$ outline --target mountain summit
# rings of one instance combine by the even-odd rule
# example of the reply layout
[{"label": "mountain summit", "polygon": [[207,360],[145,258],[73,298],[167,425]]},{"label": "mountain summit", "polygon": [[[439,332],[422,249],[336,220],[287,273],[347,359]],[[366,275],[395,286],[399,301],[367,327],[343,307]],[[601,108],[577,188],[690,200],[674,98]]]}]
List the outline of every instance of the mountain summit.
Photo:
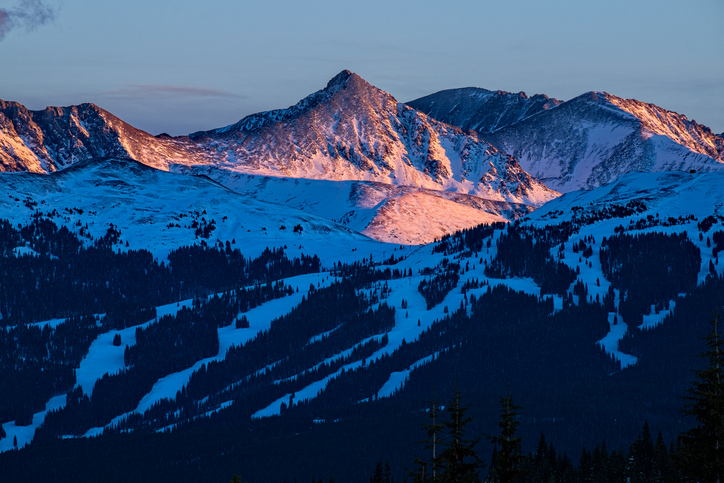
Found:
[{"label": "mountain summit", "polygon": [[312,94],[305,98],[295,105],[285,109],[280,109],[252,114],[229,126],[211,131],[203,131],[191,134],[190,137],[195,138],[205,134],[216,133],[216,134],[233,131],[249,131],[270,125],[276,122],[280,122],[298,117],[304,113],[320,104],[326,102],[337,92],[346,85],[347,82],[351,77],[356,75],[347,70],[343,70],[329,81],[325,88]]},{"label": "mountain summit", "polygon": [[264,112],[247,117],[233,125],[211,131],[195,133],[190,137],[201,146],[208,146],[218,155],[216,162],[226,168],[247,173],[289,177],[334,180],[363,180],[472,194],[488,199],[537,205],[558,196],[522,170],[515,159],[501,152],[474,134],[465,133],[458,128],[437,121],[416,110],[398,102],[389,94],[371,85],[359,76],[344,70],[332,79],[325,88],[309,96],[288,109]]}]

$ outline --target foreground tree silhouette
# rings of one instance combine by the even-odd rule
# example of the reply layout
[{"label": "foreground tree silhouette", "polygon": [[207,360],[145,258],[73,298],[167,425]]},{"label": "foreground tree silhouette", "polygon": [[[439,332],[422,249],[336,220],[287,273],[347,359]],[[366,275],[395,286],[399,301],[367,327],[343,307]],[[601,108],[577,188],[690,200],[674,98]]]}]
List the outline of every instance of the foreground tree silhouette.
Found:
[{"label": "foreground tree silhouette", "polygon": [[427,438],[423,442],[426,450],[432,450],[432,458],[429,462],[415,456],[415,469],[408,472],[414,483],[435,483],[439,482],[450,483],[477,483],[481,481],[479,471],[485,466],[476,453],[474,448],[481,438],[470,439],[466,438],[466,426],[472,421],[465,414],[469,406],[461,406],[461,394],[456,385],[451,399],[446,409],[450,419],[439,421],[439,409],[433,393],[433,399],[430,403],[429,415],[432,422],[423,425]]},{"label": "foreground tree silhouette", "polygon": [[700,356],[708,359],[708,365],[706,369],[696,371],[696,377],[685,401],[683,413],[696,418],[697,426],[679,435],[679,455],[684,471],[700,481],[721,483],[724,477],[724,364],[723,341],[719,333],[719,317],[716,312],[712,321],[712,331],[704,338],[708,349]]},{"label": "foreground tree silhouette", "polygon": [[449,420],[442,422],[447,431],[448,441],[440,456],[443,470],[443,481],[453,483],[480,482],[479,470],[485,466],[478,456],[474,449],[481,438],[467,439],[465,433],[466,426],[473,420],[465,414],[469,406],[462,406],[460,392],[456,384],[453,392],[453,396],[448,405]]},{"label": "foreground tree silhouette", "polygon": [[501,405],[501,416],[499,424],[502,433],[498,436],[488,437],[495,446],[488,480],[493,482],[508,483],[515,482],[523,473],[522,465],[524,458],[521,446],[521,438],[516,435],[516,429],[520,423],[517,411],[521,408],[513,403],[512,396],[509,391],[507,397],[502,397],[500,401]]}]

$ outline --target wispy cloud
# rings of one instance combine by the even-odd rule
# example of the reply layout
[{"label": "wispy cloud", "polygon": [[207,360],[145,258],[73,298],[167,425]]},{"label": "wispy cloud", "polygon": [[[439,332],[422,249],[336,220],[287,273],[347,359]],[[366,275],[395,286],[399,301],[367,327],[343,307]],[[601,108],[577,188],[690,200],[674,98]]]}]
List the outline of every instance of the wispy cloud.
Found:
[{"label": "wispy cloud", "polygon": [[50,6],[44,3],[40,0],[22,0],[16,7],[9,9],[0,9],[0,40],[4,39],[5,35],[14,28],[21,27],[28,31],[32,31],[36,28],[54,20],[56,13],[56,8]]},{"label": "wispy cloud", "polygon": [[104,95],[109,98],[126,99],[176,98],[235,98],[240,99],[245,97],[234,93],[218,89],[190,86],[155,84],[150,85],[130,84],[116,90],[104,92]]}]

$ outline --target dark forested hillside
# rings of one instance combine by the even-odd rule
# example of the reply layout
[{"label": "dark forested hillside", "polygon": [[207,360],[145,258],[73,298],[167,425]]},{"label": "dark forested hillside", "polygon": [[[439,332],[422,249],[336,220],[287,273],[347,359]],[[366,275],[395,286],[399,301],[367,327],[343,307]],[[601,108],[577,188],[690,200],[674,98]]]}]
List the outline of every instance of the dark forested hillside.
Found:
[{"label": "dark forested hillside", "polygon": [[[685,232],[652,232],[659,220],[650,219],[640,234],[634,222],[603,237],[590,231],[600,219],[579,218],[558,225],[538,226],[523,222],[482,226],[449,235],[432,246],[397,251],[377,261],[365,256],[323,267],[316,255],[288,258],[283,248],[269,248],[253,259],[225,242],[175,248],[165,261],[121,245],[116,227],[110,226],[105,237],[94,241],[37,216],[25,227],[1,223],[3,256],[2,299],[0,418],[11,431],[33,426],[36,414],[44,415],[31,444],[0,454],[0,481],[46,478],[55,481],[145,481],[154,475],[179,481],[228,480],[235,472],[248,481],[330,480],[367,482],[378,461],[390,461],[389,477],[399,482],[415,459],[419,431],[433,394],[450,394],[457,385],[466,397],[471,435],[496,434],[501,395],[512,394],[519,408],[516,421],[528,475],[582,482],[605,466],[612,475],[632,475],[638,452],[669,445],[692,421],[678,411],[702,349],[700,340],[724,287],[715,253],[721,242],[716,218],[708,240],[692,238]],[[91,388],[78,385],[76,372],[92,346],[102,339],[122,356],[115,372],[98,375]],[[491,442],[483,438],[475,447],[493,476],[502,469]],[[40,414],[49,398],[64,396],[64,404]],[[182,383],[145,403],[162,386],[180,378]],[[712,269],[701,275],[706,250],[712,251]],[[660,435],[655,443],[644,422]],[[657,324],[641,322],[662,313]],[[697,221],[681,219],[674,226]]]}]

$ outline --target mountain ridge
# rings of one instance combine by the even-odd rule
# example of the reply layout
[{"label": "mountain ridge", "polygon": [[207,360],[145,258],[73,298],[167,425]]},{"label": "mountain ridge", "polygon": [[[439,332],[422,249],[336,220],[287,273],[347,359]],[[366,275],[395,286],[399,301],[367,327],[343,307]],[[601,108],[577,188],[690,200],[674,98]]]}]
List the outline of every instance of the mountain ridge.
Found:
[{"label": "mountain ridge", "polygon": [[559,106],[563,101],[540,94],[536,94],[530,98],[525,92],[512,93],[499,90],[495,91],[474,87],[444,90],[405,103],[443,122],[457,126],[465,130],[473,130],[483,133],[493,132],[549,109]]},{"label": "mountain ridge", "polygon": [[628,101],[606,93],[591,91],[568,101],[552,109],[482,137],[500,149],[510,153],[517,158],[525,169],[554,189],[565,192],[581,189],[592,189],[610,182],[625,173],[633,171],[655,172],[664,171],[710,171],[724,168],[724,140],[712,134],[710,129],[688,120],[685,116],[640,101]]}]

